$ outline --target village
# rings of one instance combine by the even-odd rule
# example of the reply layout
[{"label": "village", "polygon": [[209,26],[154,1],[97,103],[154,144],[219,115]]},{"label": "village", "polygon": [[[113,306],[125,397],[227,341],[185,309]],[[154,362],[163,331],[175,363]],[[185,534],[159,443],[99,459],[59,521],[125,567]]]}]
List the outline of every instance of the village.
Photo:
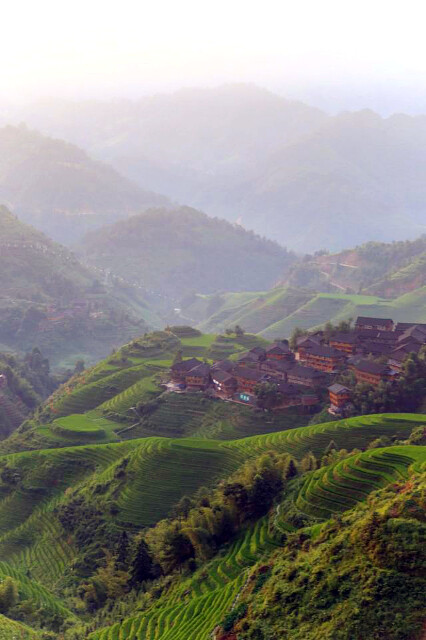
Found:
[{"label": "village", "polygon": [[213,397],[254,407],[265,405],[264,398],[268,391],[274,394],[276,401],[268,407],[277,410],[298,406],[303,411],[315,411],[322,397],[327,392],[329,413],[338,416],[343,416],[351,402],[352,390],[336,381],[339,374],[352,371],[356,383],[364,383],[376,387],[382,382],[396,381],[400,375],[404,361],[410,353],[418,354],[426,341],[426,324],[406,323],[394,323],[392,319],[368,317],[358,317],[353,329],[341,332],[334,332],[327,339],[324,331],[318,331],[297,338],[295,348],[291,349],[288,340],[280,340],[266,347],[255,347],[239,356],[236,361],[225,359],[210,364],[194,358],[178,361],[171,366],[169,374],[170,380],[167,386],[171,392],[201,391]]}]

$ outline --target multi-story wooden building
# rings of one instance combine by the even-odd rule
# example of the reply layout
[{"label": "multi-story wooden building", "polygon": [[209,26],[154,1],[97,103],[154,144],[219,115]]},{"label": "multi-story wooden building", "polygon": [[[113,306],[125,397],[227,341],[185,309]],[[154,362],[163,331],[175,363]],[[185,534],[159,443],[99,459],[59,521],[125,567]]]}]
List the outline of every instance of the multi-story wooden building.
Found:
[{"label": "multi-story wooden building", "polygon": [[199,390],[205,390],[209,386],[210,382],[210,365],[202,363],[187,371],[185,375],[185,382],[188,389]]},{"label": "multi-story wooden building", "polygon": [[383,381],[389,381],[393,380],[397,377],[397,373],[394,371],[387,365],[368,360],[362,360],[354,366],[354,372],[357,383],[365,383],[376,386]]},{"label": "multi-story wooden building", "polygon": [[202,362],[195,358],[191,358],[174,364],[172,365],[170,370],[171,374],[171,378],[173,382],[181,383],[185,383],[185,377],[188,372],[195,367],[202,364]]},{"label": "multi-story wooden building", "polygon": [[357,338],[355,334],[351,332],[345,332],[336,334],[330,338],[329,343],[330,347],[332,347],[347,354],[351,355],[355,352],[357,344]]},{"label": "multi-story wooden building", "polygon": [[253,394],[256,386],[260,383],[266,379],[262,373],[258,370],[247,367],[238,366],[233,370],[233,375],[237,381],[237,385],[238,391],[244,391],[250,394]]},{"label": "multi-story wooden building", "polygon": [[306,365],[315,369],[329,373],[335,373],[342,367],[345,361],[345,356],[343,352],[331,347],[319,345],[321,346],[315,346],[306,351],[304,358]]},{"label": "multi-story wooden building", "polygon": [[211,378],[216,392],[221,395],[227,398],[231,397],[236,392],[237,388],[237,381],[235,377],[229,372],[218,369],[213,369],[211,372]]},{"label": "multi-story wooden building", "polygon": [[298,364],[296,364],[290,368],[287,374],[287,379],[289,383],[297,384],[316,389],[326,385],[329,379],[327,374],[309,367]]},{"label": "multi-story wooden building", "polygon": [[276,360],[278,361],[287,360],[291,361],[294,360],[294,355],[289,346],[287,342],[281,341],[273,344],[266,349],[266,360]]},{"label": "multi-story wooden building", "polygon": [[341,413],[345,406],[350,402],[352,395],[350,390],[346,387],[340,384],[336,383],[328,387],[330,402],[330,409],[332,413]]}]

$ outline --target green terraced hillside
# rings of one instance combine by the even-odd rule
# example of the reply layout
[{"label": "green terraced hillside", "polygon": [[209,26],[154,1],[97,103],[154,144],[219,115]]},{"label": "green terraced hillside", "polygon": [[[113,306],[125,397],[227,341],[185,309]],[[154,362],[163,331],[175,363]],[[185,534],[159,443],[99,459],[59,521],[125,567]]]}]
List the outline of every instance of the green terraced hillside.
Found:
[{"label": "green terraced hillside", "polygon": [[189,579],[183,580],[166,592],[164,596],[145,613],[134,616],[123,623],[119,623],[90,635],[90,640],[116,640],[122,638],[128,640],[208,640],[214,628],[222,618],[225,611],[230,608],[244,585],[251,567],[269,552],[277,547],[277,542],[269,531],[267,519],[261,519],[253,527],[248,529],[212,561],[206,564]]},{"label": "green terraced hillside", "polygon": [[[137,527],[152,524],[168,514],[171,508],[184,494],[191,495],[202,485],[211,486],[219,477],[228,475],[246,460],[269,450],[290,453],[299,459],[309,451],[321,454],[332,439],[338,446],[349,449],[364,447],[372,440],[383,435],[401,438],[407,437],[415,425],[426,425],[426,416],[415,414],[384,414],[356,418],[231,441],[222,441],[190,438],[174,439],[153,437],[117,443],[90,445],[11,454],[0,458],[0,469],[3,480],[0,484],[0,557],[17,568],[27,569],[33,567],[37,578],[50,585],[73,558],[73,544],[64,544],[62,528],[54,516],[56,507],[70,499],[66,488],[72,487],[86,496],[103,510],[113,501],[115,508],[112,520],[120,527]],[[46,555],[43,571],[39,572],[41,554]],[[16,475],[19,479],[16,485],[8,481]]]},{"label": "green terraced hillside", "polygon": [[229,293],[213,296],[198,296],[184,312],[203,331],[222,331],[237,324],[250,331],[269,340],[288,337],[296,327],[311,329],[319,327],[328,322],[335,323],[362,315],[378,317],[392,317],[395,321],[418,322],[426,322],[426,289],[424,285],[408,293],[392,299],[378,297],[374,295],[362,295],[339,293],[318,293],[309,290],[278,287],[269,291],[246,294]]},{"label": "green terraced hillside", "polygon": [[419,472],[424,472],[426,468],[426,447],[405,446],[376,449],[357,454],[330,466],[320,469],[307,478],[296,500],[296,506],[305,513],[320,518],[328,518],[334,513],[338,513],[349,509],[358,502],[365,499],[371,492],[384,486],[394,481],[406,479],[413,468]]}]

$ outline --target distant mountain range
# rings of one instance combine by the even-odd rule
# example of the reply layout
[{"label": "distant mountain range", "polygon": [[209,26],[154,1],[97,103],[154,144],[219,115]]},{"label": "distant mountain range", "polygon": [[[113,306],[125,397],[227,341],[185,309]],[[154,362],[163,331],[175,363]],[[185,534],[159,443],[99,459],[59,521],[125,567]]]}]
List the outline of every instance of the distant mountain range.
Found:
[{"label": "distant mountain range", "polygon": [[143,210],[150,206],[168,204],[166,198],[142,189],[134,183],[118,174],[112,167],[89,158],[83,150],[62,140],[46,137],[35,131],[31,131],[24,126],[16,127],[6,126],[0,130],[0,202],[5,204],[22,218],[48,233],[52,238],[68,244],[88,230]]},{"label": "distant mountain range", "polygon": [[299,102],[292,102],[252,85],[229,85],[213,89],[183,90],[171,95],[159,95],[137,101],[95,102],[54,102],[35,105],[14,115],[45,132],[76,143],[100,160],[110,163],[124,175],[146,188],[162,193],[172,199],[233,221],[240,220],[243,225],[303,253],[325,248],[335,251],[371,240],[386,241],[416,237],[426,230],[426,116],[412,117],[400,114],[384,119],[370,111],[343,114],[333,117]]},{"label": "distant mountain range", "polygon": [[196,293],[207,294],[229,290],[250,291],[272,287],[295,260],[296,256],[278,245],[238,226],[216,218],[212,218],[192,208],[181,207],[174,209],[153,209],[88,234],[80,247],[81,254],[87,263],[115,274],[151,293],[156,293],[179,306],[182,298]]}]

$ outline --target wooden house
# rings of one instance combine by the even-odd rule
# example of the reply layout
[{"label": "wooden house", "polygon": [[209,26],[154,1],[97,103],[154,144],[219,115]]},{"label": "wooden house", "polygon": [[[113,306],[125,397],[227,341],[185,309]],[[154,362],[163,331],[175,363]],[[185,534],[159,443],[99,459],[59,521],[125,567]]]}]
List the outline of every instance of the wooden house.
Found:
[{"label": "wooden house", "polygon": [[170,367],[171,378],[173,382],[184,383],[186,374],[192,369],[202,363],[201,361],[195,358],[191,358],[174,364]]},{"label": "wooden house", "polygon": [[258,364],[266,359],[266,353],[264,348],[258,347],[254,347],[254,348],[244,353],[238,357],[237,361],[239,365],[246,366],[257,366]]},{"label": "wooden house", "polygon": [[238,385],[237,380],[232,374],[222,370],[218,369],[213,369],[211,372],[211,376],[212,382],[217,393],[227,398],[232,397],[236,391]]},{"label": "wooden house", "polygon": [[350,402],[352,395],[350,389],[340,384],[336,383],[328,387],[328,389],[331,407],[330,408],[332,413],[341,413],[344,407]]},{"label": "wooden house", "polygon": [[289,346],[288,342],[280,341],[281,342],[276,342],[266,349],[266,359],[279,361],[286,360],[294,361],[294,355]]},{"label": "wooden house", "polygon": [[286,382],[288,372],[294,364],[294,360],[280,360],[269,359],[259,364],[259,370],[263,373],[274,377],[279,380]]},{"label": "wooden house", "polygon": [[346,354],[352,355],[355,352],[357,344],[357,338],[355,334],[351,332],[344,332],[333,335],[330,339],[329,342],[330,347],[332,347]]},{"label": "wooden house", "polygon": [[185,373],[185,384],[189,390],[205,390],[209,386],[210,382],[210,365],[202,363],[196,366]]},{"label": "wooden house", "polygon": [[343,365],[345,361],[345,356],[343,352],[331,347],[319,345],[321,346],[315,346],[306,351],[305,358],[306,365],[315,369],[329,373],[333,373],[339,370]]},{"label": "wooden house", "polygon": [[325,385],[328,379],[327,375],[320,371],[296,363],[288,372],[287,379],[289,383],[297,384],[312,388],[319,388]]},{"label": "wooden house", "polygon": [[238,391],[244,391],[250,394],[253,394],[256,386],[265,380],[264,374],[257,370],[247,367],[241,366],[237,366],[234,370],[233,375],[237,381],[237,385]]},{"label": "wooden house", "polygon": [[382,364],[369,360],[361,360],[354,368],[354,372],[357,383],[365,383],[376,386],[383,381],[391,381],[398,375],[388,365]]}]

